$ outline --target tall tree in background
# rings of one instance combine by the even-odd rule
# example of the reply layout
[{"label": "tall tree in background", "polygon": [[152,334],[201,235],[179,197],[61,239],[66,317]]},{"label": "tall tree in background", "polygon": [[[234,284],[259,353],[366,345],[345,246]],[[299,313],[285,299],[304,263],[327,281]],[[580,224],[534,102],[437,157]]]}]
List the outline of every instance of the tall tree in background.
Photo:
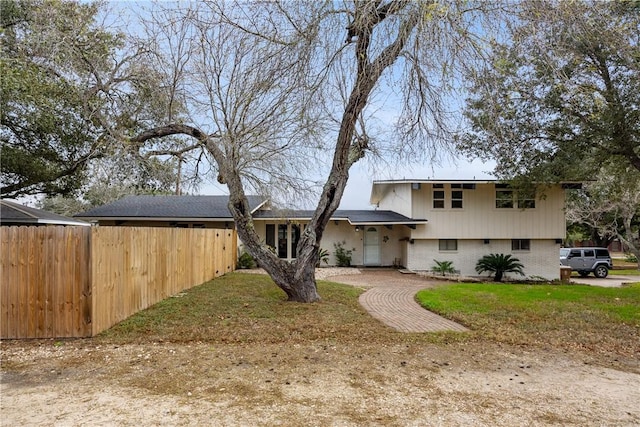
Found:
[{"label": "tall tree in background", "polygon": [[624,164],[640,171],[640,4],[632,1],[570,1],[524,0],[517,5],[520,9],[519,19],[508,25],[508,40],[504,42],[494,41],[490,64],[480,72],[472,74],[471,97],[468,102],[467,113],[473,130],[459,139],[459,147],[472,157],[497,160],[496,174],[502,178],[522,177],[526,180],[547,181],[593,179],[602,164]]},{"label": "tall tree in background", "polygon": [[[181,8],[156,6],[145,26],[150,37],[157,42],[158,69],[164,70],[168,98],[181,102],[187,113],[167,118],[166,123],[131,137],[132,143],[143,144],[172,135],[187,135],[200,147],[204,147],[215,165],[219,182],[227,185],[230,195],[229,207],[245,248],[262,265],[291,301],[311,302],[319,299],[315,281],[315,267],[324,230],[342,197],[351,167],[368,153],[389,150],[428,156],[437,148],[444,147],[450,124],[446,103],[461,64],[474,62],[479,35],[488,34],[481,24],[489,3],[387,0],[344,2],[200,2]],[[278,188],[292,192],[308,192],[307,179],[326,152],[334,153],[314,212],[299,241],[294,262],[278,259],[260,239],[254,228],[246,196],[247,189],[264,193]],[[395,138],[382,138],[372,117],[391,93],[399,95]]]},{"label": "tall tree in background", "polygon": [[611,167],[603,168],[596,181],[586,183],[583,189],[572,192],[567,201],[567,219],[569,224],[584,228],[589,231],[590,237],[600,245],[606,246],[615,239],[619,239],[639,261],[637,266],[640,270],[640,172],[629,166],[625,166],[619,171],[612,171]]},{"label": "tall tree in background", "polygon": [[[4,198],[34,194],[57,195],[74,195],[88,183],[90,163],[96,159],[122,159],[134,157],[126,169],[139,171],[140,177],[156,168],[152,163],[165,160],[148,161],[149,157],[111,137],[114,128],[135,130],[157,122],[159,115],[167,113],[167,100],[160,94],[149,95],[161,79],[148,62],[149,52],[146,46],[129,44],[124,34],[112,31],[96,20],[104,4],[51,0],[3,0],[0,9],[1,52],[0,59],[0,139],[2,146],[0,184],[0,192]],[[167,151],[167,147],[150,147],[156,152]],[[146,182],[137,182],[137,186],[146,186]],[[168,151],[176,151],[173,145]]]}]

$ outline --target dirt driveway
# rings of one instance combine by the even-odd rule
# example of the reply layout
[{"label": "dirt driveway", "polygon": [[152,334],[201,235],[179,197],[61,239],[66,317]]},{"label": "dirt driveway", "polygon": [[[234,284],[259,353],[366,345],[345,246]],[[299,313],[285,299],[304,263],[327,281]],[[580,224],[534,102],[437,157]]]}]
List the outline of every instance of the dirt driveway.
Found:
[{"label": "dirt driveway", "polygon": [[117,345],[100,339],[57,341],[1,342],[0,397],[2,426],[198,426],[205,425],[228,426],[457,426],[463,425],[486,426],[640,426],[640,361],[632,361],[621,371],[615,357],[600,356],[596,365],[588,356],[561,352],[551,348],[530,350],[508,345],[449,341],[431,345],[415,339],[416,334],[407,333],[400,344],[389,345],[372,342],[346,344],[333,340],[267,345],[151,342],[140,344]]}]

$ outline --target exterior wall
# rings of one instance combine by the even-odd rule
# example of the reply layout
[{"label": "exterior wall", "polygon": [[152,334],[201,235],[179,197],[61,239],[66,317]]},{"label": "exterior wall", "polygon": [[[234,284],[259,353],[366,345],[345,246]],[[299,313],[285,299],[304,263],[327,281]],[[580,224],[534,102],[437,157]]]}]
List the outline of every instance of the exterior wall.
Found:
[{"label": "exterior wall", "polygon": [[460,275],[471,276],[477,276],[475,265],[482,256],[494,253],[510,254],[521,262],[524,266],[525,277],[517,275],[510,276],[514,279],[535,278],[542,278],[550,280],[558,279],[560,275],[559,258],[558,252],[560,245],[549,239],[541,239],[531,240],[531,251],[511,251],[511,239],[493,239],[486,245],[483,239],[476,239],[458,240],[458,251],[439,251],[439,239],[420,239],[411,244],[407,244],[407,268],[416,271],[423,271],[430,270],[435,264],[434,260],[443,261],[453,261],[454,268],[460,271]]},{"label": "exterior wall", "polygon": [[[430,222],[425,225],[419,225],[412,234],[413,239],[435,238],[482,239],[509,239],[513,238],[544,239],[563,239],[566,233],[564,208],[565,200],[565,192],[558,186],[544,189],[544,197],[537,196],[535,209],[521,209],[515,208],[505,209],[495,208],[495,184],[477,184],[476,189],[463,189],[463,208],[451,209],[451,184],[445,184],[445,209],[433,209],[433,189],[430,183],[422,183],[420,190],[410,190],[413,195],[413,208],[411,214],[412,218],[426,218]],[[386,204],[386,209],[394,209]],[[399,184],[403,188],[406,184]]]},{"label": "exterior wall", "polygon": [[[416,191],[411,189],[411,183],[399,183],[397,184],[383,184],[379,190],[381,193],[381,198],[378,204],[378,209],[383,210],[390,210],[401,214],[407,217],[420,218],[427,218],[424,216],[413,216],[412,207],[412,198]],[[426,183],[421,186],[425,187]]]},{"label": "exterior wall", "polygon": [[[406,265],[406,242],[409,238],[411,229],[402,225],[394,225],[389,228],[379,225],[359,226],[356,232],[356,226],[350,224],[346,221],[330,221],[324,232],[321,247],[330,253],[328,266],[335,266],[336,262],[334,243],[344,242],[344,249],[353,250],[351,264],[355,266],[364,266],[364,239],[365,229],[369,227],[376,227],[378,231],[380,256],[380,261],[377,265],[383,266]],[[263,240],[266,240],[266,224],[283,224],[287,221],[269,220],[254,222],[256,230]],[[298,222],[304,227],[309,222]],[[327,266],[323,262],[320,266]]]}]

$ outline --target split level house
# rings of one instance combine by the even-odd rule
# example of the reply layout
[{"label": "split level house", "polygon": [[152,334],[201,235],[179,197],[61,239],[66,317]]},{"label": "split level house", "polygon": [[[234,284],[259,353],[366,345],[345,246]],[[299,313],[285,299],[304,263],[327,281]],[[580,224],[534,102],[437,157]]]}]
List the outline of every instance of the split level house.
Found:
[{"label": "split level house", "polygon": [[[549,185],[539,190],[522,193],[499,181],[473,180],[387,180],[373,182],[370,201],[374,209],[336,211],[326,228],[321,246],[330,253],[329,265],[335,264],[334,244],[341,243],[345,249],[352,250],[352,266],[393,266],[415,271],[430,271],[437,261],[451,261],[461,275],[476,276],[475,265],[482,256],[494,253],[510,254],[521,261],[526,277],[552,279],[559,278],[558,250],[566,234],[565,211],[565,184]],[[95,208],[75,217],[102,225],[119,226],[159,226],[205,228],[233,228],[233,219],[227,208],[227,196],[130,196],[110,204]],[[284,259],[294,259],[297,242],[311,216],[311,211],[272,209],[265,197],[251,196],[249,200],[255,228],[266,244],[274,248],[278,256]]]}]

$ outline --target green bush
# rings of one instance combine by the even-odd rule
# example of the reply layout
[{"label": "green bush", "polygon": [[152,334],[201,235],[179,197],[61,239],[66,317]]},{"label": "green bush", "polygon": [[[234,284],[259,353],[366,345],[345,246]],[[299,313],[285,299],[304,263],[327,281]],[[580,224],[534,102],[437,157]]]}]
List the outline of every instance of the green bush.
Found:
[{"label": "green bush", "polygon": [[518,258],[512,258],[511,255],[497,254],[490,254],[482,257],[476,264],[476,271],[480,274],[487,272],[494,273],[494,281],[498,282],[502,281],[504,273],[513,272],[524,276],[523,267]]},{"label": "green bush", "polygon": [[456,272],[452,261],[438,261],[434,259],[436,266],[433,266],[431,270],[435,273],[439,273],[444,276],[446,274],[452,274]]},{"label": "green bush", "polygon": [[319,252],[319,256],[317,266],[320,266],[320,263],[323,262],[323,263],[328,265],[329,259],[329,252],[327,249],[321,248]]},{"label": "green bush", "polygon": [[254,268],[256,264],[254,259],[249,253],[245,252],[243,252],[240,256],[237,263],[237,267],[240,269],[249,269]]},{"label": "green bush", "polygon": [[355,249],[354,247],[350,250],[343,248],[346,243],[345,241],[342,242],[334,243],[335,255],[337,266],[342,267],[347,267],[351,266],[352,253]]}]

